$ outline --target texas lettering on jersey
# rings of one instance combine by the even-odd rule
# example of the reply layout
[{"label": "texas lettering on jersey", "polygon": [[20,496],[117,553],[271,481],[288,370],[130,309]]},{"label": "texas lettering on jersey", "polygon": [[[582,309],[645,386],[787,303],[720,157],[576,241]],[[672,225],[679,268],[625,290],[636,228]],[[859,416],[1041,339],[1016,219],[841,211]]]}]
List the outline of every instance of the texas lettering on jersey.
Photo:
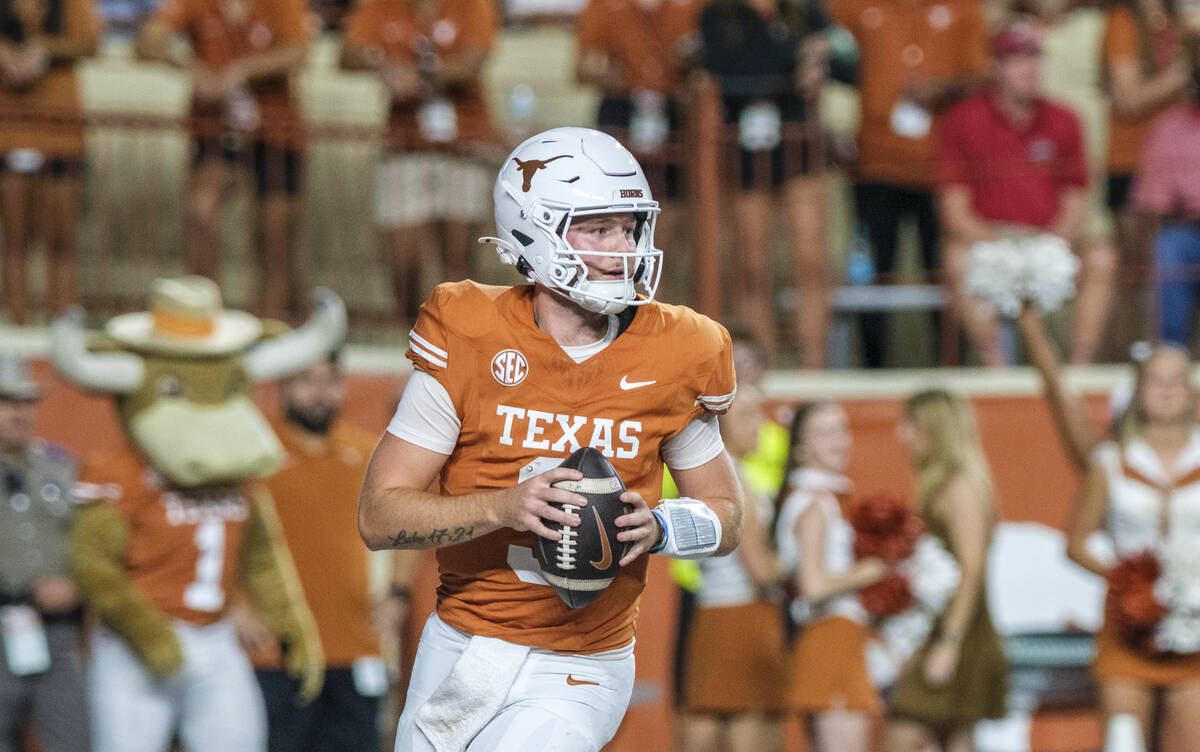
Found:
[{"label": "texas lettering on jersey", "polygon": [[[512,487],[522,478],[552,467],[582,445],[593,446],[609,458],[627,486],[652,505],[659,499],[662,477],[661,444],[703,413],[722,413],[732,401],[735,385],[729,335],[720,325],[686,308],[653,302],[636,308],[632,319],[614,342],[582,363],[575,363],[552,338],[534,324],[531,286],[489,287],[468,281],[440,285],[425,303],[411,333],[407,356],[416,368],[435,378],[447,390],[461,423],[458,442],[441,471],[441,491],[448,495]],[[505,529],[461,544],[437,549],[441,577],[437,612],[448,624],[473,634],[495,636],[556,651],[586,653],[615,649],[630,643],[646,569],[645,556],[625,568],[603,595],[584,609],[570,610],[546,584],[537,582],[528,533]]]},{"label": "texas lettering on jersey", "polygon": [[[584,445],[597,449],[608,458],[632,459],[638,456],[642,426],[641,420],[621,420],[555,413],[500,404],[496,406],[497,413],[504,417],[504,428],[498,439],[500,444],[510,446],[519,441],[520,448],[569,454]],[[581,444],[581,434],[586,444]]]}]

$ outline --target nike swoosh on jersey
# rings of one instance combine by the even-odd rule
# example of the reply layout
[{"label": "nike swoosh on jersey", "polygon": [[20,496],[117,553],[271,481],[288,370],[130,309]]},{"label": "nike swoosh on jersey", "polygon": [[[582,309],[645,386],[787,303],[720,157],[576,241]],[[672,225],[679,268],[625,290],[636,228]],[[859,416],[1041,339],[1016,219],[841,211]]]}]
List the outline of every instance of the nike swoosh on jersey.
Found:
[{"label": "nike swoosh on jersey", "polygon": [[605,570],[612,564],[612,555],[607,534],[597,508],[592,507],[600,533],[601,553],[601,557],[599,561],[593,560],[589,561],[590,564],[600,570]]},{"label": "nike swoosh on jersey", "polygon": [[656,383],[656,380],[632,382],[628,381],[627,374],[621,378],[620,387],[623,390],[629,390],[651,385]]},{"label": "nike swoosh on jersey", "polygon": [[567,684],[572,686],[589,685],[599,686],[599,682],[584,680],[577,680],[570,673],[565,680]]}]

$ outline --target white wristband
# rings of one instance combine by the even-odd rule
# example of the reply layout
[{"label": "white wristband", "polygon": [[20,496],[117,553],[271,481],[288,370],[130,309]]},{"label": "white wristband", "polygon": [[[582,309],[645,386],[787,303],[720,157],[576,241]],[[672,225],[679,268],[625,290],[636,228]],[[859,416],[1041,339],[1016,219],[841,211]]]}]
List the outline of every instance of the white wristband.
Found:
[{"label": "white wristband", "polygon": [[713,555],[721,543],[722,525],[715,512],[702,502],[685,497],[677,499],[665,499],[652,510],[664,530],[662,540],[651,551],[674,559],[698,559]]}]

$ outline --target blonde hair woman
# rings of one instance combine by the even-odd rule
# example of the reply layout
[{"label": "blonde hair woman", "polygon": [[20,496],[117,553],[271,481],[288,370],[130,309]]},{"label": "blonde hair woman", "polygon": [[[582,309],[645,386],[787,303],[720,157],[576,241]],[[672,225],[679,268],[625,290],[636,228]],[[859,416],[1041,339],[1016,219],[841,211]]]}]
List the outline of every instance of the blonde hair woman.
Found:
[{"label": "blonde hair woman", "polygon": [[852,487],[845,476],[852,440],[845,411],[834,402],[822,401],[799,406],[793,419],[785,488],[781,492],[776,536],[782,563],[794,566],[798,597],[792,613],[802,630],[791,656],[790,687],[787,696],[788,709],[804,714],[809,722],[813,748],[819,752],[867,752],[871,739],[871,720],[883,707],[868,674],[864,652],[868,636],[867,614],[857,600],[857,591],[881,579],[887,570],[881,559],[854,560],[854,533],[843,511]]},{"label": "blonde hair woman", "polygon": [[944,390],[932,388],[909,397],[896,434],[909,453],[914,469],[919,510],[928,532],[939,537],[956,559],[961,570],[961,582],[926,640],[897,682],[892,695],[885,745],[890,752],[917,752],[933,744],[947,752],[968,752],[973,749],[973,727],[978,720],[1004,717],[1007,686],[1007,661],[988,612],[985,583],[987,557],[997,516],[993,484],[970,407],[964,400]]}]

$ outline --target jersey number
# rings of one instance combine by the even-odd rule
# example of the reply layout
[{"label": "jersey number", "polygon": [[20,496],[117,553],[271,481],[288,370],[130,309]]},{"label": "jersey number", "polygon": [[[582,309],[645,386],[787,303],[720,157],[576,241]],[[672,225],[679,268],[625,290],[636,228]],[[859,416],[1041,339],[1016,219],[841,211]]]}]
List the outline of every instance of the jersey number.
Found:
[{"label": "jersey number", "polygon": [[223,520],[206,520],[198,525],[194,537],[194,542],[199,553],[196,563],[196,578],[185,588],[183,600],[186,606],[196,611],[217,612],[224,606],[225,592],[221,586],[225,549],[225,525]]}]

